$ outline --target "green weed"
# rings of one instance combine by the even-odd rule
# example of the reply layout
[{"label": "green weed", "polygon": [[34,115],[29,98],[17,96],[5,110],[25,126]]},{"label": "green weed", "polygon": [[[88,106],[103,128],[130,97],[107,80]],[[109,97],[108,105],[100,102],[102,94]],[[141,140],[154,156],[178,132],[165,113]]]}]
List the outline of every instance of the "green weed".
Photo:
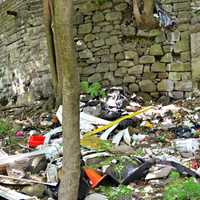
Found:
[{"label": "green weed", "polygon": [[101,186],[98,188],[98,192],[99,192],[105,195],[108,199],[109,200],[130,200],[132,199],[133,189],[128,186],[123,185],[119,185],[118,187],[105,186]]},{"label": "green weed", "polygon": [[101,84],[97,82],[90,84],[86,81],[82,81],[80,85],[81,89],[81,91],[85,94],[87,94],[93,97],[102,97],[106,96],[106,94],[104,90],[102,88]]},{"label": "green weed", "polygon": [[2,136],[2,137],[7,135],[11,135],[9,134],[13,133],[14,130],[13,129],[11,125],[8,121],[1,119],[0,120],[0,136]]},{"label": "green weed", "polygon": [[164,200],[199,200],[200,198],[200,184],[195,182],[193,178],[187,178],[185,179],[180,177],[179,173],[175,172],[173,172],[170,176],[170,183],[165,187],[164,194]]}]

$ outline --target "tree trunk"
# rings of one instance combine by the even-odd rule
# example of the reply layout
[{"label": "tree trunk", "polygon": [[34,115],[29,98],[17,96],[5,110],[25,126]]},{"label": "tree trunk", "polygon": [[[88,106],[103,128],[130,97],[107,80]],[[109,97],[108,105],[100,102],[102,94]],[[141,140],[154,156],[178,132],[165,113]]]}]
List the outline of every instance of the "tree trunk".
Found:
[{"label": "tree trunk", "polygon": [[63,126],[64,146],[64,150],[63,175],[59,191],[59,200],[77,200],[78,196],[79,183],[80,169],[80,144],[79,121],[79,77],[76,60],[75,53],[74,42],[72,32],[73,27],[72,24],[72,0],[60,0],[56,1],[54,10],[55,12],[55,25],[56,42],[57,48],[59,55],[59,63],[63,73]]},{"label": "tree trunk", "polygon": [[136,23],[139,28],[156,28],[158,27],[158,23],[154,18],[153,13],[155,5],[155,4],[154,0],[143,0],[144,4],[143,10],[141,12],[140,8],[141,0],[133,0],[133,16],[135,17]]},{"label": "tree trunk", "polygon": [[61,103],[62,105],[62,72],[59,63],[58,55],[58,51],[56,49],[56,37],[54,27],[55,22],[54,11],[54,0],[43,0],[43,7],[44,17],[44,21],[46,32],[47,41],[48,47],[48,52],[50,67],[54,92],[55,97],[56,101],[56,106],[58,107]]}]

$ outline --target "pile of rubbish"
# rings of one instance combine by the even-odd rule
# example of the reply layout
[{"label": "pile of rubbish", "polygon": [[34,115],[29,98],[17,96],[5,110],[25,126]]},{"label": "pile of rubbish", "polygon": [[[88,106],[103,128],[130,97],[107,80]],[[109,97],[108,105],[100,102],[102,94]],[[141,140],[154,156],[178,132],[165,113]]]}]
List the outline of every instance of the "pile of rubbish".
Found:
[{"label": "pile of rubbish", "polygon": [[[199,184],[200,175],[200,99],[197,98],[188,100],[178,101],[164,106],[151,103],[151,106],[146,106],[144,100],[134,94],[131,96],[122,89],[114,87],[109,90],[106,97],[98,98],[90,98],[86,95],[81,95],[80,102],[80,127],[81,149],[81,173],[79,191],[79,200],[111,199],[105,188],[112,188],[113,194],[112,199],[136,199],[168,199],[164,196],[165,188],[169,183],[171,175],[175,172],[179,174],[185,181],[187,177],[191,177],[195,184]],[[24,120],[15,119],[15,123],[21,126],[14,134],[20,148],[14,151],[6,151],[9,144],[9,140],[5,138],[8,144],[3,144],[0,153],[0,197],[11,200],[30,199],[57,199],[59,184],[62,174],[63,145],[62,128],[62,107],[61,105],[55,113],[44,113],[38,117],[28,118]]]}]

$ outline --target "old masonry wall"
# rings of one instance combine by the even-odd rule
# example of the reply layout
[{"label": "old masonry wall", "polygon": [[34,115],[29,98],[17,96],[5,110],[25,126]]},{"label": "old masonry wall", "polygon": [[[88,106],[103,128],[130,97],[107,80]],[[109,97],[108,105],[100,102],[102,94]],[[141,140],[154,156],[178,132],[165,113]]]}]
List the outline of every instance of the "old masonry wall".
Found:
[{"label": "old masonry wall", "polygon": [[[9,102],[12,103],[18,102],[20,104],[27,103],[47,98],[52,94],[51,78],[49,72],[46,38],[43,25],[42,12],[42,5],[41,0],[7,0],[0,4],[0,22],[1,26],[0,31],[0,105],[5,105]],[[13,11],[17,13],[17,16],[12,15],[8,15],[8,11]]]},{"label": "old masonry wall", "polygon": [[[128,88],[132,92],[136,92],[148,99],[153,98],[157,98],[164,95],[177,99],[191,96],[194,88],[198,87],[198,83],[200,79],[200,55],[198,45],[196,41],[200,41],[200,36],[198,8],[200,7],[200,1],[196,0],[160,0],[163,6],[177,22],[177,27],[173,31],[160,29],[142,30],[138,29],[132,17],[132,0],[108,0],[100,6],[96,0],[74,0],[75,11],[74,31],[77,56],[81,76],[81,80],[86,80],[90,82],[100,81],[104,86],[123,86]],[[13,102],[23,103],[46,99],[52,95],[51,77],[49,71],[49,66],[47,56],[47,47],[42,18],[42,5],[41,0],[20,0],[16,1],[12,0],[8,0],[0,5],[0,25],[1,23],[0,35],[0,104],[6,104],[11,98]],[[6,13],[10,10],[17,11],[17,16],[11,16]]]}]

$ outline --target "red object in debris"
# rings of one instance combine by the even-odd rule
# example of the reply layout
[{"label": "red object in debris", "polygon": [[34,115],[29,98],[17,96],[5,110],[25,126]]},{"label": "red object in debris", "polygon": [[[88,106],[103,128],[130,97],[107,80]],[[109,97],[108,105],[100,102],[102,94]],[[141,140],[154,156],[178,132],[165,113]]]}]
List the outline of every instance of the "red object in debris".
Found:
[{"label": "red object in debris", "polygon": [[20,130],[16,131],[16,137],[19,138],[26,136],[24,135],[26,134],[22,131],[18,131]]},{"label": "red object in debris", "polygon": [[30,136],[28,140],[28,146],[31,148],[35,148],[40,145],[44,144],[45,136],[41,135],[32,135],[34,136]]},{"label": "red object in debris", "polygon": [[196,160],[192,160],[192,169],[196,169],[196,171],[199,167],[199,165],[197,161]]}]

